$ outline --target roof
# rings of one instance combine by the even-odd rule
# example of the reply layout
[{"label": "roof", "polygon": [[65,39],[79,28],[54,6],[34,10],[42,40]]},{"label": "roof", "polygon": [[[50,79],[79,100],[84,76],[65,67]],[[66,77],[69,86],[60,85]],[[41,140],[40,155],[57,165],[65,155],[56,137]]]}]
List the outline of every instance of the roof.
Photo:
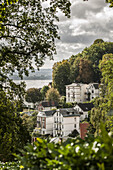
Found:
[{"label": "roof", "polygon": [[67,117],[80,116],[80,115],[75,109],[71,108],[61,108],[63,109],[59,109],[60,113],[64,116],[62,117]]},{"label": "roof", "polygon": [[69,85],[65,85],[68,87],[72,86],[76,87],[74,86],[79,86],[80,88],[80,84],[76,83],[73,83]]},{"label": "roof", "polygon": [[51,107],[56,106],[57,108],[58,104],[58,103],[53,101],[51,102],[43,102],[40,104],[44,107]]},{"label": "roof", "polygon": [[94,107],[93,103],[78,103],[77,105],[84,111],[88,111],[92,109]]},{"label": "roof", "polygon": [[95,89],[99,89],[99,84],[97,83],[93,83],[93,85]]},{"label": "roof", "polygon": [[45,115],[47,116],[51,116],[57,111],[55,110],[51,110],[49,111],[44,111]]}]

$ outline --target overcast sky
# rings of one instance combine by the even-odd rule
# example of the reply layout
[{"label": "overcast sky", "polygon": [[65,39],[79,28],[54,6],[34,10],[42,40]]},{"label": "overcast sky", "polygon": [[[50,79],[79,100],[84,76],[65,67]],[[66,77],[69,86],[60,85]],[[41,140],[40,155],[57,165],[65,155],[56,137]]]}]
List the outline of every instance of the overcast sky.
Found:
[{"label": "overcast sky", "polygon": [[90,46],[94,41],[95,39],[100,38],[104,40],[105,41],[113,41],[113,8],[109,8],[109,5],[105,3],[105,0],[90,0],[86,1],[80,0],[71,0],[72,5],[71,8],[71,18],[68,19],[65,17],[60,13],[59,14],[60,18],[60,22],[58,24],[59,28],[59,32],[61,39],[56,42],[57,50],[57,55],[54,56],[54,60],[50,61],[49,59],[45,61],[45,65],[41,68],[52,68],[53,64],[58,61],[62,61],[63,59],[67,59],[71,57],[71,55],[74,55],[80,52],[86,47]]}]

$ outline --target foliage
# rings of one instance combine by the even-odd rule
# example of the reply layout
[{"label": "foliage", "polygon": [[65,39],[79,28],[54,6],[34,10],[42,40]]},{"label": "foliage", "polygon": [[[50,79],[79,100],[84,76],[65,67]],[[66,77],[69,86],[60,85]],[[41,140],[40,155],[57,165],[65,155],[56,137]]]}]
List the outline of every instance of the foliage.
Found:
[{"label": "foliage", "polygon": [[42,97],[40,90],[36,88],[31,88],[27,90],[26,94],[25,99],[27,102],[31,102],[35,104],[36,102],[41,101]]},{"label": "foliage", "polygon": [[79,134],[79,132],[75,129],[67,136],[72,137],[77,137]]},{"label": "foliage", "polygon": [[110,6],[108,7],[113,7],[113,0],[106,0],[107,3],[110,3]]},{"label": "foliage", "polygon": [[64,60],[61,62],[55,63],[53,67],[53,87],[56,87],[60,93],[61,95],[65,95],[65,85],[72,83],[72,82],[85,83],[97,82],[98,84],[101,80],[102,76],[101,72],[99,68],[99,61],[103,60],[102,59],[102,56],[105,54],[113,53],[113,42],[105,42],[101,39],[98,39],[94,41],[94,42],[90,47],[86,47],[82,52],[77,54],[78,55],[73,55],[68,59],[70,60]]},{"label": "foliage", "polygon": [[85,83],[89,83],[93,82],[93,77],[94,75],[91,61],[90,61],[86,59],[80,59],[79,65],[78,70],[79,68],[78,77],[76,78],[77,82]]},{"label": "foliage", "polygon": [[[59,20],[57,13],[59,8],[63,12],[65,16],[70,17],[70,4],[69,0],[61,1],[63,0],[49,0],[51,1],[43,0],[22,0],[15,3],[7,5],[9,6],[5,10],[5,16],[2,21],[2,25],[5,29],[4,28],[4,32],[0,32],[0,38],[1,42],[0,47],[0,87],[4,90],[8,89],[13,95],[15,91],[17,96],[18,94],[17,90],[22,97],[21,89],[23,89],[23,85],[14,85],[16,84],[10,80],[9,76],[16,72],[22,80],[23,75],[29,76],[29,70],[34,71],[33,64],[38,68],[43,65],[44,61],[47,56],[51,59],[56,52],[55,39],[59,39],[57,23]],[[8,1],[4,1],[7,3],[12,1]],[[5,86],[6,84],[7,82],[7,86]]]},{"label": "foliage", "polygon": [[28,132],[30,133],[34,131],[32,130],[36,127],[37,123],[37,112],[35,112],[30,116],[29,116],[26,114],[25,113],[22,117],[23,123],[26,127]]},{"label": "foliage", "polygon": [[22,121],[22,120],[18,114],[16,112],[16,106],[15,108],[16,103],[13,101],[9,100],[5,93],[2,90],[0,93],[0,160],[5,161],[11,160],[15,157],[11,154],[16,153],[20,152],[18,150],[23,148],[25,144],[29,141],[30,141],[30,137],[28,132],[25,126],[23,126]]},{"label": "foliage", "polygon": [[43,86],[43,87],[40,92],[41,92],[42,96],[42,99],[44,99],[48,90],[49,90],[49,87],[47,86]]},{"label": "foliage", "polygon": [[101,88],[101,97],[96,99],[95,98],[94,107],[91,111],[90,118],[91,123],[96,130],[95,134],[96,134],[97,136],[100,131],[100,122],[103,121],[106,126],[107,130],[109,131],[113,131],[113,118],[112,116],[108,116],[108,112],[113,109],[113,54],[107,54],[103,56],[102,60],[99,65],[99,67],[102,73],[102,77],[101,82],[102,83]]},{"label": "foliage", "polygon": [[46,96],[46,98],[49,102],[54,101],[55,102],[59,102],[60,98],[60,96],[58,90],[53,88],[51,88],[47,91]]},{"label": "foliage", "polygon": [[65,90],[65,85],[70,84],[70,65],[68,61],[66,60],[61,61],[63,62],[58,62],[54,64],[53,68],[52,79],[52,83],[53,87],[57,89],[59,91],[60,95],[65,95],[66,88]]},{"label": "foliage", "polygon": [[[17,157],[20,163],[19,165],[24,169],[28,169],[32,170],[39,169],[39,170],[43,169],[50,170],[54,169],[63,170],[76,170],[74,169],[83,170],[90,170],[94,169],[99,170],[109,170],[113,169],[113,163],[112,165],[113,157],[113,139],[111,135],[110,137],[103,127],[102,126],[100,136],[99,136],[95,138],[91,136],[86,137],[85,140],[79,139],[81,138],[73,139],[69,139],[65,142],[56,143],[50,143],[46,140],[43,140],[39,138],[37,138],[37,142],[36,142],[32,145],[28,144],[22,152],[22,156],[18,155]],[[1,164],[0,164],[1,167],[3,165]]]}]

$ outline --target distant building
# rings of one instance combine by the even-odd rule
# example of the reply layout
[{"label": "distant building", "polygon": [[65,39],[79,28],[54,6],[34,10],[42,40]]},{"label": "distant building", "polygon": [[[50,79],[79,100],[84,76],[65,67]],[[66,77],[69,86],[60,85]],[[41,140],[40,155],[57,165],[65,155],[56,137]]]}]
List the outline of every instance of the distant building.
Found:
[{"label": "distant building", "polygon": [[86,89],[86,97],[87,95],[86,99],[89,101],[97,97],[99,97],[100,92],[99,85],[98,83],[90,83]]},{"label": "distant building", "polygon": [[57,109],[58,105],[58,103],[53,101],[52,102],[48,102],[44,101],[42,103],[41,101],[38,105],[37,103],[37,110],[39,111],[46,110]]},{"label": "distant building", "polygon": [[87,84],[77,83],[73,83],[69,85],[66,85],[66,102],[74,102],[81,103],[86,101],[86,94],[85,96],[86,88],[89,86]]},{"label": "distant building", "polygon": [[78,103],[74,108],[80,115],[80,121],[85,120],[83,119],[88,118],[88,111],[89,111],[94,107],[93,103]]},{"label": "distant building", "polygon": [[93,98],[98,97],[99,97],[100,90],[99,88],[99,84],[97,83],[84,84],[80,83],[73,83],[69,85],[66,85],[66,102],[74,102],[81,103],[92,100]]},{"label": "distant building", "polygon": [[75,128],[78,132],[80,131],[79,126],[79,122],[80,116],[77,112],[77,111],[72,108],[63,108],[65,109],[60,109],[56,110],[56,111],[53,115],[54,119],[53,128],[53,134],[54,138],[56,136],[63,136],[61,137],[68,136]]},{"label": "distant building", "polygon": [[51,111],[42,111],[38,113],[37,118],[37,128],[39,133],[43,135],[50,134],[52,135],[53,133],[53,121],[54,123],[53,114],[57,111],[53,110],[49,110]]}]

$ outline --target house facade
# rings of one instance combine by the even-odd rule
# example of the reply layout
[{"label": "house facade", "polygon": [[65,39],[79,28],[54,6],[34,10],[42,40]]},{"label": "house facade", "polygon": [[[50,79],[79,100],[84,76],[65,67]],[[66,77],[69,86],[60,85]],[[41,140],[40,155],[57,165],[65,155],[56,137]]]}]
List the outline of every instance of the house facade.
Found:
[{"label": "house facade", "polygon": [[87,84],[77,83],[73,83],[69,85],[66,85],[66,102],[74,102],[81,103],[85,101],[86,101],[86,97],[85,94],[86,88],[89,86]]},{"label": "house facade", "polygon": [[51,136],[53,133],[53,124],[54,122],[53,115],[55,112],[55,110],[52,110],[48,111],[40,111],[37,116],[37,126],[38,132],[42,135],[50,134]]},{"label": "house facade", "polygon": [[87,95],[86,99],[89,101],[97,97],[99,97],[100,92],[99,85],[98,83],[90,83],[86,89],[86,95]]},{"label": "house facade", "polygon": [[63,136],[61,137],[68,136],[75,128],[78,132],[80,131],[79,124],[80,115],[73,109],[71,108],[65,108],[63,109],[59,109],[54,113],[53,118],[54,116],[53,130],[53,134],[54,138],[56,136]]},{"label": "house facade", "polygon": [[74,108],[80,115],[80,121],[85,120],[83,119],[88,118],[88,111],[89,111],[94,107],[93,103],[78,103]]},{"label": "house facade", "polygon": [[69,85],[66,85],[66,102],[74,102],[81,103],[92,100],[93,98],[98,97],[99,97],[100,90],[99,88],[99,84],[97,83],[84,84],[80,83],[73,83]]}]

